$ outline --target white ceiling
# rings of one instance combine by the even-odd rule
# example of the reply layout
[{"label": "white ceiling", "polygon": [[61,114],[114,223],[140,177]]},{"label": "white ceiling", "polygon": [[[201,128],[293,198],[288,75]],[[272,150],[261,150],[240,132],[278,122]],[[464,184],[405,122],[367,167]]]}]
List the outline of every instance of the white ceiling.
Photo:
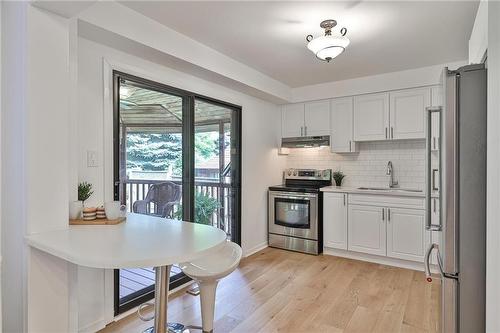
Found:
[{"label": "white ceiling", "polygon": [[[479,2],[455,1],[382,2],[376,1],[326,2],[221,2],[203,1],[199,2],[137,1],[121,1],[122,4],[165,25],[292,87],[353,78],[426,66],[467,59],[468,42]],[[321,35],[323,31],[319,27],[320,21],[329,18],[336,19],[339,24],[335,31],[346,26],[351,43],[344,53],[330,63],[320,62],[306,47],[305,35]]]}]

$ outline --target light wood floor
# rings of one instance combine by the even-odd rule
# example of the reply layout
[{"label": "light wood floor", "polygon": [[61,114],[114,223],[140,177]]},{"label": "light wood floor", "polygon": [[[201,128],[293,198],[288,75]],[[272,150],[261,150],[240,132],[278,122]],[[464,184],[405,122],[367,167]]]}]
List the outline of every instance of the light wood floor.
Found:
[{"label": "light wood floor", "polygon": [[[221,282],[218,288],[214,331],[218,333],[233,332],[242,333],[309,332],[438,332],[440,284],[437,279],[431,284],[427,283],[422,272],[403,269],[330,256],[313,256],[267,248],[241,261],[240,268]],[[182,290],[171,296],[168,304],[169,320],[197,325],[201,323],[199,304],[199,298],[187,294]],[[134,314],[107,326],[101,333],[122,332],[139,332],[150,326],[152,322],[144,323]]]}]

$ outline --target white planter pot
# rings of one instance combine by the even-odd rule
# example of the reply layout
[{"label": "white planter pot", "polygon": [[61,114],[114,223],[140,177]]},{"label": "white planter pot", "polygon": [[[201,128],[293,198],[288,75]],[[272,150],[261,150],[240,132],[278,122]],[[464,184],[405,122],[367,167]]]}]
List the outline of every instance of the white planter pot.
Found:
[{"label": "white planter pot", "polygon": [[69,218],[72,219],[80,219],[82,215],[83,207],[83,202],[81,201],[74,201],[69,203]]}]

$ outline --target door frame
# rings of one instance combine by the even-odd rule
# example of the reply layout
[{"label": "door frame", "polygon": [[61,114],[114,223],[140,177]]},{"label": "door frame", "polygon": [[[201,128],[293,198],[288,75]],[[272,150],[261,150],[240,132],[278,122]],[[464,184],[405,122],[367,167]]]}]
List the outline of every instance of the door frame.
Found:
[{"label": "door frame", "polygon": [[[120,79],[129,80],[148,89],[181,97],[183,101],[182,123],[183,171],[182,182],[183,220],[192,222],[194,217],[195,164],[194,160],[195,154],[194,138],[195,130],[195,100],[199,100],[213,104],[219,105],[232,110],[235,116],[234,126],[236,126],[236,141],[235,145],[238,152],[236,158],[237,164],[233,187],[234,197],[234,210],[231,228],[232,232],[232,241],[241,245],[241,208],[242,136],[242,107],[237,105],[206,96],[126,73],[112,68],[112,77],[113,137],[113,200],[119,200],[120,164],[120,142],[119,103],[119,87]],[[120,305],[119,288],[119,270],[115,269],[113,274],[114,316],[118,315],[154,298],[154,285],[146,288],[146,292],[141,293],[137,292],[127,296],[124,304]],[[189,277],[181,273],[178,278],[170,282],[170,291],[190,281]]]}]

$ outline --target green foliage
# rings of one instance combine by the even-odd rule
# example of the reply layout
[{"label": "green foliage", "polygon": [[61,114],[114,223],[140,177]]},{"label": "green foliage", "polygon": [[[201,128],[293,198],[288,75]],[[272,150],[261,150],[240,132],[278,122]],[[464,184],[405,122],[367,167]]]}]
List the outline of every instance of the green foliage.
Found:
[{"label": "green foliage", "polygon": [[[127,170],[134,169],[144,171],[167,171],[172,165],[174,175],[182,176],[182,138],[181,134],[158,133],[129,133],[127,136]],[[195,154],[197,162],[209,159],[218,154],[218,141],[219,137],[217,132],[200,132],[195,134]]]},{"label": "green foliage", "polygon": [[129,133],[127,136],[127,170],[134,169],[145,171],[167,171],[170,165],[182,167],[182,142],[180,134],[156,133]]},{"label": "green foliage", "polygon": [[335,182],[336,186],[341,186],[342,184],[343,179],[346,177],[344,173],[341,171],[336,171],[334,172],[333,172],[332,176]]},{"label": "green foliage", "polygon": [[78,200],[83,202],[90,198],[90,197],[93,193],[92,188],[92,184],[91,184],[87,182],[80,182],[78,186]]},{"label": "green foliage", "polygon": [[[195,215],[194,222],[207,225],[212,225],[212,217],[215,211],[215,210],[219,208],[219,204],[217,199],[211,197],[205,194],[196,191],[195,196]],[[179,209],[174,214],[174,218],[182,220],[182,205],[179,205]]]}]

